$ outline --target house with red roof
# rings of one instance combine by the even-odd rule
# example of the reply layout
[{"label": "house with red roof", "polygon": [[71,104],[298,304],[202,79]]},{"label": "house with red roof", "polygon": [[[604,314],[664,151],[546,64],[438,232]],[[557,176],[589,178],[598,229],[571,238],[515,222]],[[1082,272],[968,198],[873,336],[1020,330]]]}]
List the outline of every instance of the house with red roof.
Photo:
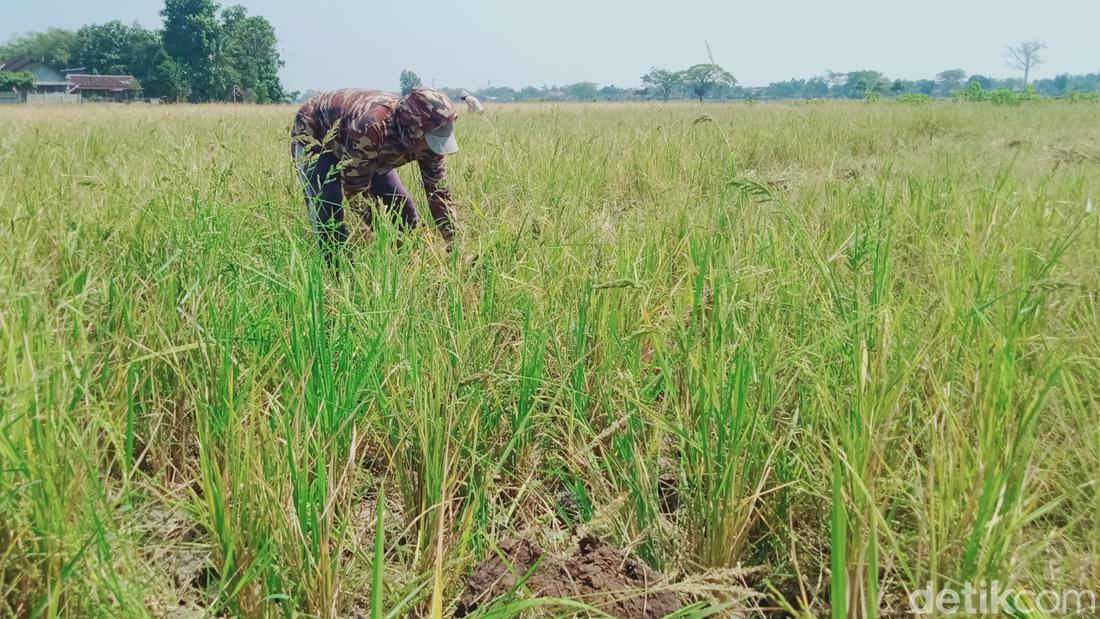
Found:
[{"label": "house with red roof", "polygon": [[23,58],[8,60],[0,60],[0,71],[9,72],[29,72],[35,77],[35,88],[27,95],[35,95],[34,99],[41,102],[76,102],[90,100],[127,101],[140,97],[140,84],[134,77],[127,75],[99,75],[86,73],[80,68],[58,70],[43,63]]},{"label": "house with red roof", "polygon": [[66,76],[68,85],[67,94],[78,94],[84,99],[99,99],[111,101],[127,101],[138,97],[141,91],[136,79],[128,75],[99,75],[74,73]]}]

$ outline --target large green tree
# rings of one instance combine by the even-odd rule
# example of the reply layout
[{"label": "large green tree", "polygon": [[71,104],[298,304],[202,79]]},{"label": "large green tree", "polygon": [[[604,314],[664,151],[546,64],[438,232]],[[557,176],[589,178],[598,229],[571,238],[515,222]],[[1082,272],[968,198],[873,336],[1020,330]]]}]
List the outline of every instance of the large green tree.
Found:
[{"label": "large green tree", "polygon": [[868,70],[850,72],[846,74],[846,81],[842,88],[844,96],[848,98],[855,98],[860,99],[866,97],[869,92],[880,94],[886,91],[890,84],[890,82],[885,75],[878,71]]},{"label": "large green tree", "polygon": [[566,85],[562,89],[570,99],[577,101],[593,101],[599,96],[599,89],[598,84],[588,81]]},{"label": "large green tree", "polygon": [[[102,24],[82,26],[77,32],[72,49],[72,64],[87,72],[101,74],[136,74],[132,65],[150,51],[155,55],[155,47],[160,47],[156,34],[141,28],[138,24],[128,25],[116,20]],[[149,43],[153,46],[152,50],[148,49]],[[142,43],[139,49],[138,42]]]},{"label": "large green tree", "polygon": [[829,94],[829,84],[825,77],[816,76],[808,80],[804,86],[803,95],[807,99],[818,98],[826,98]]},{"label": "large green tree", "polygon": [[607,101],[614,101],[624,99],[630,94],[631,90],[627,88],[621,88],[612,84],[599,88],[598,94],[601,99]]},{"label": "large green tree", "polygon": [[658,96],[663,100],[668,100],[673,93],[683,85],[684,78],[682,72],[660,69],[653,67],[650,71],[641,77],[642,84],[655,90]]},{"label": "large green tree", "polygon": [[717,64],[713,63],[696,64],[684,71],[684,81],[690,90],[700,102],[716,88],[731,87],[737,83],[734,76]]},{"label": "large green tree", "polygon": [[16,36],[0,47],[0,59],[10,59],[24,57],[61,69],[69,67],[72,48],[77,35],[72,31],[59,28],[51,28],[43,32],[26,33]]},{"label": "large green tree", "polygon": [[219,40],[221,27],[217,17],[218,5],[212,0],[165,0],[165,6],[161,12],[164,22],[162,37],[165,50],[179,66],[188,83],[191,101],[208,101],[226,98],[228,94],[227,80],[219,59]]},{"label": "large green tree", "polygon": [[178,102],[186,100],[190,93],[188,79],[180,65],[161,47],[152,58],[147,76],[141,80],[146,96],[153,98],[160,98],[173,102]]},{"label": "large green tree", "polygon": [[416,88],[423,86],[421,80],[417,74],[410,70],[406,69],[401,72],[399,80],[402,95],[409,95],[415,87]]},{"label": "large green tree", "polygon": [[[131,28],[129,35],[129,73],[135,76],[144,84],[151,76],[158,58],[167,55],[164,49],[160,33],[156,31],[142,28],[136,22]],[[158,97],[166,95],[154,90],[146,92],[149,96]]]},{"label": "large green tree", "polygon": [[220,54],[224,57],[231,76],[233,99],[261,103],[282,102],[287,98],[278,75],[278,69],[284,65],[277,48],[277,38],[272,24],[262,16],[250,16],[243,6],[231,6],[223,11],[222,18]]},{"label": "large green tree", "polygon": [[966,71],[962,69],[949,69],[941,72],[937,74],[936,79],[942,94],[946,96],[950,96],[957,90],[962,87],[967,75]]}]

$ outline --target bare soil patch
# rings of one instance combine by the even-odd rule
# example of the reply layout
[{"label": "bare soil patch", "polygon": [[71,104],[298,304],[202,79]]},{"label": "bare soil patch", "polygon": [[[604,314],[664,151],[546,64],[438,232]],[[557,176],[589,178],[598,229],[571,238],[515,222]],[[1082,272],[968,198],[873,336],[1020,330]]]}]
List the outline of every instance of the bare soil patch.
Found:
[{"label": "bare soil patch", "polygon": [[516,587],[517,582],[523,582],[522,588],[535,597],[569,598],[584,602],[608,614],[626,619],[664,617],[680,609],[681,602],[675,593],[660,586],[663,582],[661,575],[612,545],[590,536],[582,538],[572,555],[563,560],[545,554],[532,542],[522,539],[505,541],[499,545],[500,555],[493,555],[477,566],[468,578],[456,612],[456,616],[465,616]]}]

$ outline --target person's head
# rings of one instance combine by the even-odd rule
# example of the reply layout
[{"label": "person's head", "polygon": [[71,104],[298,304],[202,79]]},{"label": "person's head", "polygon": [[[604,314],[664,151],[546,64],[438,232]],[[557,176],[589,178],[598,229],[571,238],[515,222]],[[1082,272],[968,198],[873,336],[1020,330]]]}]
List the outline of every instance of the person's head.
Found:
[{"label": "person's head", "polygon": [[425,148],[439,155],[447,155],[458,151],[458,145],[454,136],[454,122],[458,116],[446,94],[438,90],[427,88],[416,88],[399,102],[396,109],[396,117],[401,129],[403,139],[410,147]]}]

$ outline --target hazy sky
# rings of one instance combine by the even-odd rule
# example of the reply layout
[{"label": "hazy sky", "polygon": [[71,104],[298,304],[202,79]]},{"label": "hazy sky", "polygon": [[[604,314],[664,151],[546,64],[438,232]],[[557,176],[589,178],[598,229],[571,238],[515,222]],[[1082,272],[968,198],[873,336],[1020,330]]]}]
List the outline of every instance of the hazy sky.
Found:
[{"label": "hazy sky", "polygon": [[[289,89],[359,86],[395,89],[401,68],[412,68],[427,83],[475,88],[489,84],[511,86],[561,84],[590,79],[601,84],[636,85],[650,66],[681,68],[706,60],[705,40],[710,43],[715,59],[747,86],[838,71],[876,68],[895,78],[929,77],[948,67],[997,76],[1013,74],[1001,58],[1005,45],[1036,38],[1049,44],[1045,62],[1033,76],[1100,71],[1100,2],[1094,0],[777,0],[758,2],[683,0],[664,1],[534,0],[403,0],[388,2],[321,0],[232,0],[274,23],[286,64],[282,78]],[[159,28],[162,0],[2,0],[0,41],[16,33],[56,26],[69,28],[117,19]]]}]

